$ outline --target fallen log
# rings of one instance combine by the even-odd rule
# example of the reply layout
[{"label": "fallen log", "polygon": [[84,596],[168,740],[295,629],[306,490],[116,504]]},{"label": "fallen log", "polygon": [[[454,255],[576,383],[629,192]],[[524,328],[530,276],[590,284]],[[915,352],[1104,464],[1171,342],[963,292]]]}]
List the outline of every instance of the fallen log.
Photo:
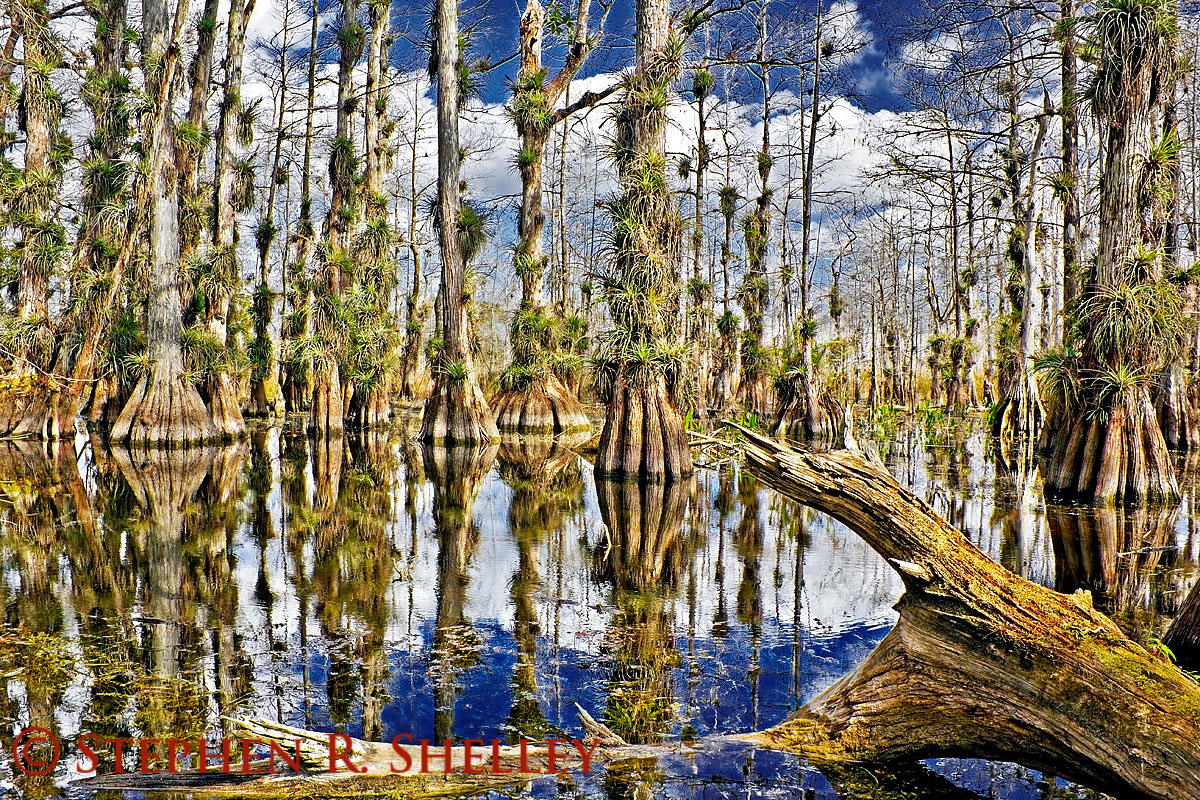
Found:
[{"label": "fallen log", "polygon": [[[857,452],[803,453],[731,423],[739,431],[746,465],[761,480],[792,499],[833,516],[855,531],[900,574],[907,590],[897,604],[899,622],[865,661],[786,721],[768,730],[709,740],[713,746],[737,742],[798,755],[822,771],[847,797],[878,796],[873,763],[911,764],[926,757],[955,756],[1011,761],[1130,798],[1200,798],[1200,683],[1132,641],[1091,604],[1091,593],[1061,594],[1017,577],[991,560],[880,466]],[[269,778],[205,788],[206,793],[250,797],[379,795],[411,797],[480,791],[538,776],[390,773],[362,775],[343,772]],[[628,747],[584,715],[582,721],[597,743],[591,765],[665,754],[668,746]],[[395,758],[390,745],[352,740],[353,758],[385,771]],[[268,723],[239,721],[246,737],[288,742],[307,733]],[[928,775],[904,766],[885,770],[900,786],[928,785]],[[312,734],[312,766],[328,758],[325,734]],[[954,787],[945,784],[928,796],[959,797]],[[501,752],[501,762],[510,766],[520,755],[513,747]],[[462,746],[454,748],[453,763],[462,764]],[[544,765],[544,750],[529,762]],[[107,788],[104,775],[89,784]]]},{"label": "fallen log", "polygon": [[909,761],[936,756],[963,756],[1011,761],[1129,797],[1200,799],[1200,683],[1126,637],[1109,618],[1093,608],[1089,592],[1063,595],[1015,576],[987,557],[920,499],[873,462],[850,450],[817,455],[798,452],[737,425],[730,425],[741,433],[747,466],[760,479],[788,497],[833,516],[856,532],[897,570],[906,585],[896,626],[862,664],[777,727],[743,737],[764,747],[802,754],[816,766],[861,762]]}]

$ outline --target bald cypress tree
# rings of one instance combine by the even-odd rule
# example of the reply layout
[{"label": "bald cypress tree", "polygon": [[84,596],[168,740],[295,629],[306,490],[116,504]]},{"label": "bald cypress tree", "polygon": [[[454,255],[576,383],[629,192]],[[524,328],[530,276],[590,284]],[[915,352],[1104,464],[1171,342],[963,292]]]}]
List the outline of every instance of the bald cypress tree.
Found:
[{"label": "bald cypress tree", "polygon": [[678,376],[683,350],[678,345],[679,268],[682,251],[682,222],[665,174],[666,111],[673,85],[680,72],[687,26],[697,24],[694,19],[675,30],[667,0],[641,0],[637,7],[634,69],[624,81],[622,103],[616,115],[613,153],[622,192],[609,206],[615,257],[604,288],[613,327],[606,338],[598,383],[608,405],[595,467],[598,476],[642,480],[670,480],[690,474],[693,469],[686,433],[667,382]]},{"label": "bald cypress tree", "polygon": [[575,110],[594,101],[597,95],[588,95],[569,107],[558,107],[570,83],[585,62],[594,42],[588,30],[590,0],[580,0],[574,23],[574,32],[566,61],[554,77],[549,78],[541,57],[546,30],[545,10],[538,0],[528,0],[519,28],[521,65],[513,90],[512,118],[522,145],[516,160],[523,187],[518,224],[519,240],[514,253],[514,268],[522,283],[521,304],[513,318],[510,336],[513,360],[500,377],[500,391],[494,401],[499,429],[530,433],[584,430],[591,426],[581,405],[569,387],[579,370],[578,356],[565,350],[566,321],[545,307],[542,286],[546,263],[542,244],[545,215],[543,207],[543,173],[545,146],[551,132]]},{"label": "bald cypress tree", "polygon": [[1042,361],[1042,378],[1062,410],[1062,421],[1046,478],[1048,491],[1093,502],[1156,503],[1175,501],[1180,494],[1169,455],[1149,394],[1148,378],[1180,348],[1185,327],[1180,293],[1164,273],[1164,245],[1173,170],[1179,147],[1174,129],[1164,123],[1165,89],[1173,85],[1177,21],[1169,0],[1103,0],[1092,23],[1100,60],[1087,98],[1103,132],[1106,156],[1101,177],[1098,252],[1070,322],[1066,349]]},{"label": "bald cypress tree", "polygon": [[420,436],[425,441],[436,443],[463,442],[485,442],[499,437],[494,417],[483,394],[475,372],[468,331],[466,300],[466,250],[471,249],[471,226],[465,226],[460,181],[461,151],[459,135],[459,116],[462,93],[461,78],[465,71],[460,52],[457,0],[437,0],[435,11],[435,62],[437,85],[438,174],[437,218],[441,261],[441,286],[439,294],[441,331],[431,359],[434,378],[433,391],[424,408]]},{"label": "bald cypress tree", "polygon": [[180,34],[187,4],[182,0],[173,8],[164,0],[144,0],[142,12],[142,67],[149,96],[150,112],[143,117],[143,150],[148,153],[144,175],[149,219],[146,229],[146,255],[139,265],[147,287],[145,325],[146,349],[143,372],[112,429],[112,439],[136,444],[188,444],[216,438],[218,434],[203,401],[187,372],[183,350],[183,313],[180,276],[179,193],[176,171],[178,161],[173,104]]}]

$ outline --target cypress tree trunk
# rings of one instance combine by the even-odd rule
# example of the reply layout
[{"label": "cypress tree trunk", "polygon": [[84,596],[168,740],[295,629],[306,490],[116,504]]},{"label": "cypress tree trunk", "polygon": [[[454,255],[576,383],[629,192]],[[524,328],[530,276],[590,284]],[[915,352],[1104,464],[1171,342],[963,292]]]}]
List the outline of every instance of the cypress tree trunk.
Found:
[{"label": "cypress tree trunk", "polygon": [[[221,280],[213,283],[230,288],[239,287],[237,248],[238,236],[234,203],[234,184],[237,162],[235,150],[238,116],[243,107],[240,100],[247,25],[255,7],[254,0],[232,0],[227,25],[227,46],[224,64],[225,82],[219,118],[215,167],[215,202],[212,269],[221,273]],[[208,377],[206,389],[214,423],[222,436],[235,437],[243,435],[246,431],[238,398],[237,381],[227,370],[223,369]],[[231,294],[224,290],[206,299],[206,328],[220,345],[229,347],[227,319],[230,311]]]},{"label": "cypress tree trunk", "polygon": [[1200,663],[1200,581],[1197,581],[1192,587],[1179,611],[1163,639],[1163,643],[1171,649],[1181,667],[1194,670]]},{"label": "cypress tree trunk", "polygon": [[484,442],[498,438],[496,423],[475,375],[468,337],[465,301],[465,265],[459,231],[461,217],[459,117],[460,90],[459,79],[460,62],[457,0],[437,0],[435,18],[437,57],[438,179],[438,228],[442,265],[440,290],[442,345],[434,371],[434,389],[424,408],[420,438],[428,442]]},{"label": "cypress tree trunk", "polygon": [[1063,27],[1061,45],[1061,103],[1060,114],[1062,123],[1061,138],[1061,172],[1066,190],[1061,199],[1063,207],[1063,293],[1064,307],[1076,298],[1081,290],[1078,260],[1080,254],[1079,201],[1077,188],[1079,177],[1078,137],[1079,133],[1078,114],[1079,105],[1078,88],[1078,53],[1076,9],[1074,0],[1060,0],[1060,23]]},{"label": "cypress tree trunk", "polygon": [[2,322],[18,345],[4,355],[11,363],[0,385],[4,398],[0,429],[13,434],[54,437],[57,433],[49,406],[58,387],[47,371],[54,362],[57,333],[49,317],[49,280],[67,248],[64,228],[58,223],[53,212],[61,186],[62,166],[51,162],[51,145],[63,113],[63,103],[52,83],[52,73],[61,66],[61,55],[49,29],[49,15],[45,5],[17,0],[8,5],[14,26],[20,28],[24,46],[21,110],[25,135],[24,164],[20,178],[13,180],[9,210],[20,226],[19,254],[17,258],[17,319]]},{"label": "cypress tree trunk", "polygon": [[[283,330],[284,337],[294,342],[308,337],[311,333],[312,293],[306,279],[311,248],[316,235],[311,212],[311,172],[316,86],[316,66],[320,17],[318,0],[312,0],[308,63],[304,145],[301,169],[300,215],[294,237],[296,244],[295,254],[288,270],[298,278],[301,285],[293,288],[293,312]],[[293,355],[284,371],[283,390],[287,409],[291,411],[309,410],[313,393],[312,380],[313,359]]]},{"label": "cypress tree trunk", "polygon": [[[12,8],[20,15],[24,49],[22,95],[25,137],[24,161],[21,190],[14,209],[22,212],[21,231],[23,243],[18,261],[18,316],[25,321],[41,320],[48,327],[49,279],[55,264],[42,251],[62,249],[63,233],[49,212],[54,201],[58,180],[50,160],[51,139],[56,134],[63,107],[51,82],[52,71],[59,66],[60,59],[49,29],[49,15],[44,5],[19,3]],[[33,374],[36,363],[27,357],[37,355],[29,352],[19,362],[19,368]]]},{"label": "cypress tree trunk", "polygon": [[1024,228],[1023,251],[1025,286],[1022,308],[1019,361],[1015,378],[1008,382],[1008,390],[994,414],[994,431],[1004,448],[1014,437],[1019,438],[1027,445],[1031,445],[1045,416],[1035,373],[1035,362],[1040,352],[1039,331],[1045,312],[1040,286],[1046,278],[1038,238],[1040,222],[1039,205],[1039,161],[1049,122],[1049,109],[1038,118],[1036,135],[1029,162],[1028,177],[1023,194]]},{"label": "cypress tree trunk", "polygon": [[712,386],[711,405],[718,411],[723,410],[732,400],[738,391],[741,342],[739,331],[740,320],[731,312],[729,295],[730,279],[730,263],[732,256],[733,226],[738,194],[734,187],[726,185],[719,192],[719,204],[724,223],[724,235],[721,251],[721,265],[723,277],[723,314],[716,325],[720,340],[720,363]]},{"label": "cypress tree trunk", "polygon": [[147,269],[150,289],[147,301],[146,332],[148,366],[116,420],[111,435],[115,441],[127,441],[132,445],[175,445],[201,442],[219,435],[197,390],[187,377],[182,352],[182,305],[179,280],[180,242],[178,223],[179,196],[176,170],[177,159],[172,108],[172,85],[177,62],[178,40],[187,3],[183,0],[177,5],[173,29],[165,0],[147,0],[143,4],[143,67],[152,99],[151,126],[143,133],[148,139],[148,173],[145,180],[150,184]]},{"label": "cypress tree trunk", "polygon": [[[73,310],[69,313],[63,343],[75,346],[60,346],[55,368],[57,374],[71,376],[54,399],[51,435],[72,436],[76,419],[104,384],[115,384],[114,375],[96,382],[98,356],[109,320],[103,310],[118,307],[122,293],[128,253],[131,245],[128,230],[140,231],[140,213],[114,221],[104,213],[106,208],[128,198],[127,176],[122,157],[126,149],[131,119],[124,99],[130,88],[123,70],[129,47],[125,33],[127,8],[125,0],[104,0],[90,9],[98,34],[93,49],[95,64],[85,83],[84,95],[93,120],[92,157],[85,165],[87,187],[84,196],[84,215],[81,227],[87,242],[72,273]],[[74,277],[89,274],[104,275],[108,281],[89,284]],[[92,416],[102,416],[106,409],[102,399]],[[87,289],[80,293],[79,286],[87,284]]]},{"label": "cypress tree trunk", "polygon": [[[748,411],[765,420],[768,410],[766,376],[769,366],[769,354],[764,342],[764,319],[768,304],[768,287],[766,267],[766,256],[770,234],[772,192],[768,186],[772,163],[770,151],[770,71],[764,67],[760,77],[763,101],[761,149],[757,157],[757,170],[760,192],[753,209],[743,220],[746,248],[746,269],[739,295],[746,323],[742,351],[742,378],[738,392],[738,401]],[[763,59],[763,42],[760,38],[759,57]],[[761,35],[767,35],[764,27]],[[766,4],[762,6],[765,15]]]},{"label": "cypress tree trunk", "polygon": [[[371,0],[368,8],[370,20],[365,101],[365,169],[361,195],[368,224],[375,231],[386,225],[387,198],[383,192],[384,160],[384,143],[382,139],[382,125],[386,112],[387,95],[382,89],[385,48],[384,40],[390,24],[388,3],[384,0]],[[358,428],[367,428],[386,424],[391,419],[392,371],[379,369],[375,381],[364,391],[356,391],[347,403],[347,411]],[[393,287],[390,280],[381,285],[369,285],[373,316],[366,324],[376,324],[382,319],[388,320],[387,327],[391,325],[387,307],[388,298]],[[394,257],[390,245],[381,248],[367,247],[360,248],[355,244],[355,257],[360,260],[367,258],[391,265]],[[385,230],[389,240],[392,231]],[[382,237],[368,237],[374,241]]]},{"label": "cypress tree trunk", "polygon": [[[1185,347],[1164,365],[1156,383],[1154,397],[1156,412],[1166,445],[1170,450],[1187,451],[1200,447],[1200,411],[1197,407],[1197,393],[1189,388],[1184,377],[1184,364],[1187,353]],[[1170,200],[1164,227],[1164,267],[1174,272],[1178,267],[1178,241],[1181,212],[1179,199],[1180,185],[1180,173],[1177,155],[1167,165],[1168,175],[1164,183],[1169,184]],[[1163,122],[1163,133],[1177,130],[1177,109],[1174,95],[1177,89],[1174,79],[1166,90],[1167,96]],[[1183,296],[1189,308],[1193,306],[1197,290],[1195,284],[1190,281]]]},{"label": "cypress tree trunk", "polygon": [[350,105],[353,101],[353,73],[364,47],[364,29],[357,19],[359,6],[358,0],[343,0],[341,22],[338,33],[339,63],[335,137],[331,145],[329,175],[332,196],[327,220],[328,238],[314,281],[313,330],[321,344],[321,351],[313,364],[313,389],[309,427],[318,431],[339,431],[344,428],[347,400],[341,374],[340,353],[334,351],[331,343],[336,341],[342,289],[351,276],[344,273],[342,267],[354,216],[354,178],[356,159],[350,133]]},{"label": "cypress tree trunk", "polygon": [[707,141],[707,117],[705,102],[713,85],[713,75],[706,69],[699,69],[693,74],[691,90],[697,105],[697,130],[694,195],[694,212],[692,238],[692,276],[688,292],[691,302],[689,311],[687,340],[695,350],[694,356],[697,390],[693,405],[698,412],[706,411],[710,400],[710,376],[712,369],[712,314],[707,305],[713,296],[713,284],[703,280],[701,264],[704,241],[704,224],[703,217],[706,173],[710,159],[710,152]]},{"label": "cypress tree trunk", "polygon": [[203,8],[196,24],[197,38],[196,49],[188,74],[190,93],[186,118],[180,126],[178,141],[180,208],[181,261],[186,262],[195,252],[208,225],[209,209],[204,197],[208,194],[207,187],[203,187],[200,165],[204,155],[207,126],[207,109],[212,87],[212,73],[219,7],[217,0],[204,0]]},{"label": "cypress tree trunk", "polygon": [[837,406],[828,399],[819,396],[813,364],[812,347],[816,332],[816,325],[809,299],[812,267],[810,260],[813,191],[815,175],[815,153],[820,117],[823,8],[823,3],[818,3],[816,28],[814,38],[815,51],[813,84],[805,167],[803,181],[801,267],[801,363],[796,375],[786,384],[775,429],[778,433],[800,438],[830,438],[837,434],[840,417]]},{"label": "cypress tree trunk", "polygon": [[[255,233],[256,245],[259,256],[259,281],[252,298],[255,339],[252,345],[251,400],[250,413],[263,416],[282,416],[285,412],[285,401],[279,378],[278,346],[270,331],[277,297],[270,288],[268,278],[270,250],[276,238],[278,228],[275,222],[276,193],[280,182],[283,143],[286,137],[284,122],[287,105],[287,81],[281,81],[279,87],[274,146],[268,178],[269,184],[268,196]],[[279,75],[286,75],[288,54],[281,48],[278,65]],[[284,6],[283,28],[288,26],[291,10],[291,6]],[[282,255],[286,262],[287,250],[286,243]]]},{"label": "cypress tree trunk", "polygon": [[[609,353],[606,419],[595,464],[596,476],[647,481],[673,480],[692,474],[693,466],[682,419],[668,392],[667,376],[672,372],[644,354],[663,351],[676,336],[674,329],[679,296],[677,260],[681,257],[681,225],[665,176],[665,108],[654,100],[677,78],[679,63],[672,36],[669,4],[664,0],[640,0],[637,6],[635,42],[635,68],[626,85],[625,99],[616,119],[617,165],[623,193],[612,205],[616,259],[607,297],[613,322],[629,345]],[[642,306],[628,297],[658,298]]]},{"label": "cypress tree trunk", "polygon": [[522,146],[517,161],[523,185],[514,266],[522,282],[522,300],[511,327],[512,363],[501,376],[500,391],[493,401],[498,429],[523,433],[557,433],[588,430],[591,425],[578,399],[568,386],[574,373],[571,365],[564,369],[557,357],[566,355],[561,321],[544,307],[543,282],[546,263],[543,248],[544,211],[543,206],[543,176],[545,144],[554,126],[563,121],[572,109],[555,109],[592,47],[587,33],[589,0],[580,0],[575,26],[576,36],[562,70],[549,82],[542,61],[545,13],[539,0],[528,0],[519,28],[521,65],[513,92],[513,117]]},{"label": "cypress tree trunk", "polygon": [[[1046,476],[1048,493],[1098,503],[1154,504],[1177,501],[1179,492],[1170,458],[1145,381],[1136,378],[1182,335],[1171,328],[1179,315],[1177,293],[1162,277],[1163,215],[1155,200],[1164,184],[1162,167],[1174,158],[1156,144],[1162,131],[1163,89],[1175,68],[1173,15],[1168,3],[1150,0],[1132,7],[1106,2],[1097,12],[1103,66],[1094,92],[1093,109],[1103,126],[1106,148],[1100,193],[1099,244],[1094,270],[1084,291],[1079,343],[1084,396],[1064,418]],[[1141,338],[1111,340],[1101,336],[1107,325],[1125,326],[1123,297],[1132,292],[1146,298],[1157,328]]]}]

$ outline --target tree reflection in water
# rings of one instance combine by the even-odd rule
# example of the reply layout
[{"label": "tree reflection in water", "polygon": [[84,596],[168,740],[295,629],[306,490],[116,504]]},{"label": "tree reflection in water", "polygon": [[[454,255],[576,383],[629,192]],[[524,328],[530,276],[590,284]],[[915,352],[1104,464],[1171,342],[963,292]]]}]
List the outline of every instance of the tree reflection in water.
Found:
[{"label": "tree reflection in water", "polygon": [[637,484],[625,482],[597,481],[597,492],[602,519],[607,529],[607,537],[593,552],[596,576],[611,586],[615,610],[606,640],[612,654],[612,665],[606,695],[605,721],[614,732],[633,743],[662,741],[674,720],[674,703],[671,670],[680,660],[666,606],[668,596],[676,592],[685,568],[686,550],[681,528],[692,484],[691,480],[666,484]]},{"label": "tree reflection in water", "polygon": [[[842,527],[763,488],[733,466],[671,487],[596,483],[573,442],[505,441],[500,448],[421,449],[397,436],[321,436],[283,429],[257,432],[239,446],[159,453],[107,449],[99,440],[45,450],[19,443],[0,445],[0,586],[7,626],[0,634],[0,671],[26,665],[22,676],[0,685],[1,747],[11,749],[13,729],[39,723],[66,737],[83,728],[112,738],[219,730],[221,713],[267,715],[306,727],[384,739],[409,730],[419,737],[577,735],[570,704],[577,700],[629,740],[650,742],[771,725],[857,663],[887,631],[899,587],[887,566]],[[1159,636],[1191,583],[1194,515],[1043,509],[1038,491],[1018,510],[1012,477],[980,455],[986,449],[968,440],[965,454],[924,450],[919,435],[889,452],[894,468],[936,506],[956,516],[991,557],[1067,591],[1082,587],[1138,631]],[[951,784],[929,771],[893,771],[820,776],[800,769],[800,782],[821,797],[957,797]],[[589,791],[639,798],[674,793],[682,765],[669,761],[630,761],[591,783]],[[742,750],[713,769],[754,793],[796,784],[797,764]],[[1011,793],[1014,772],[978,761],[942,769],[995,773],[973,787],[1028,798],[1058,796],[1053,789]],[[21,796],[40,798],[54,791],[52,782],[15,778]]]},{"label": "tree reflection in water", "polygon": [[455,707],[460,689],[459,677],[475,663],[479,656],[479,638],[464,613],[468,583],[467,569],[479,536],[473,522],[474,505],[482,482],[494,462],[499,446],[492,444],[447,447],[430,445],[422,446],[424,470],[434,486],[433,516],[438,538],[437,576],[437,603],[431,668],[434,687],[434,740],[455,738]]},{"label": "tree reflection in water", "polygon": [[554,438],[502,436],[498,456],[498,475],[514,490],[509,512],[509,526],[518,550],[517,564],[510,581],[517,655],[512,681],[513,699],[506,724],[510,743],[522,738],[539,739],[562,733],[547,721],[542,711],[537,684],[537,653],[540,630],[537,615],[537,596],[543,587],[538,565],[538,550],[550,536],[562,529],[565,515],[582,507],[584,486],[578,458],[571,449],[590,438],[590,434]]}]

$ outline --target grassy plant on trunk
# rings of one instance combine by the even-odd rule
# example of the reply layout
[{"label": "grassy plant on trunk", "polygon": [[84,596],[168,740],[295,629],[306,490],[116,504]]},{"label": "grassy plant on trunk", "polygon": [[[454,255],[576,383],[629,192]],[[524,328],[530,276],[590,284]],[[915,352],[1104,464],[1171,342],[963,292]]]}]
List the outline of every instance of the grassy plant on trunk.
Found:
[{"label": "grassy plant on trunk", "polygon": [[355,313],[349,339],[350,348],[343,356],[346,378],[351,385],[352,393],[346,409],[350,423],[361,429],[385,425],[391,420],[393,385],[399,368],[397,332],[393,328],[388,304],[397,283],[394,237],[386,219],[388,200],[383,191],[383,179],[386,168],[386,141],[391,125],[386,123],[387,95],[382,89],[385,63],[385,40],[390,22],[386,0],[374,0],[369,5],[370,31],[368,48],[365,120],[366,145],[364,177],[358,201],[366,221],[354,240],[355,281],[349,292],[348,302]]}]

